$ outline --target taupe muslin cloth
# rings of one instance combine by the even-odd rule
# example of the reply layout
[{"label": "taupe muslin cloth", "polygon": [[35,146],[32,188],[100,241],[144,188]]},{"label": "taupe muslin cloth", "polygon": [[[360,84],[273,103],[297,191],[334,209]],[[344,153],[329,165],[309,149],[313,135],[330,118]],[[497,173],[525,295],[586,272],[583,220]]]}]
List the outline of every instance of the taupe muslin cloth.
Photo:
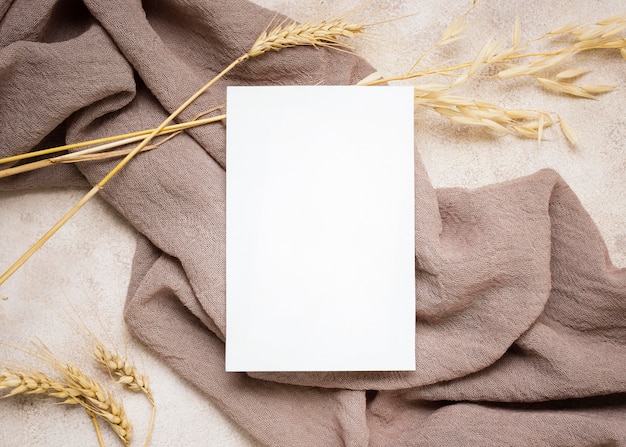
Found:
[{"label": "taupe muslin cloth", "polygon": [[[332,373],[244,374],[224,372],[225,294],[225,128],[218,124],[189,131],[153,152],[142,154],[107,185],[102,194],[140,233],[126,308],[127,323],[137,336],[167,360],[178,373],[196,385],[255,438],[270,446],[591,446],[626,445],[626,270],[612,267],[598,230],[573,193],[555,172],[547,170],[525,178],[476,190],[433,189],[416,155],[416,371],[400,373]],[[0,156],[5,156],[42,147],[153,127],[211,77],[247,49],[275,14],[242,0],[16,0],[0,2]],[[310,48],[300,48],[261,56],[240,66],[182,115],[183,120],[224,101],[226,84],[351,84],[373,71],[364,61],[344,53]],[[2,190],[93,184],[112,168],[114,161],[53,168],[0,181]]]}]

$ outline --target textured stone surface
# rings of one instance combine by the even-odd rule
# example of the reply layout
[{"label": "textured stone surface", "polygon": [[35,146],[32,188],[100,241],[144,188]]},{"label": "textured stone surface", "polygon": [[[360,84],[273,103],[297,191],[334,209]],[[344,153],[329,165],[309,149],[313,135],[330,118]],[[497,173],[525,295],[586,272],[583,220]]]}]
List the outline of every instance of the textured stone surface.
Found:
[{"label": "textured stone surface", "polygon": [[[90,203],[0,289],[0,295],[9,299],[0,301],[0,323],[2,330],[0,361],[13,365],[39,364],[11,347],[24,346],[38,336],[62,359],[91,366],[84,336],[87,327],[105,341],[112,339],[122,352],[126,345],[134,361],[151,376],[158,407],[152,446],[196,445],[242,446],[255,445],[206,399],[171,372],[166,365],[132,340],[125,331],[121,315],[135,242],[135,232],[105,203],[97,198]],[[547,131],[548,140],[539,144],[510,137],[493,138],[481,132],[453,125],[423,110],[416,112],[416,143],[434,185],[473,187],[518,177],[548,166],[558,171],[578,195],[605,237],[613,263],[626,267],[626,176],[625,62],[614,52],[601,52],[579,56],[573,66],[593,69],[588,82],[617,85],[619,89],[594,101],[569,98],[540,90],[531,79],[502,83],[480,78],[466,87],[465,94],[511,107],[536,108],[558,111],[573,125],[582,141],[573,151],[555,129]],[[470,60],[488,38],[509,38],[516,13],[521,17],[523,39],[531,39],[570,21],[590,22],[624,12],[622,0],[589,3],[582,0],[484,2],[472,13],[467,38],[424,60],[424,67],[433,61]],[[458,17],[471,2],[407,1],[382,0],[371,4],[368,22],[418,13],[375,29],[376,36],[357,45],[357,51],[386,75],[410,68],[413,59],[431,45],[449,22]],[[20,397],[0,401],[1,446],[97,445],[90,421],[81,409],[41,403],[39,399]],[[5,269],[83,195],[82,190],[0,194],[0,268]],[[328,3],[333,10],[344,11],[359,3],[351,0],[324,2],[256,0],[260,4],[303,19],[322,16]],[[143,398],[124,394],[127,411],[135,426],[137,445],[144,435],[150,410]],[[107,445],[117,445],[114,436],[103,426]]]}]

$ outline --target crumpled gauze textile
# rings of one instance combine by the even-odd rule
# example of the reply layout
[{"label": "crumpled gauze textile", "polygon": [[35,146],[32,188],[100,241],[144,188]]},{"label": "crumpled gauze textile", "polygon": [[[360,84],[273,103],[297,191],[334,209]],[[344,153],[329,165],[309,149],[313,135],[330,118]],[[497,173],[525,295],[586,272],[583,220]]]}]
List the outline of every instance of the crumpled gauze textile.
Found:
[{"label": "crumpled gauze textile", "polygon": [[[524,178],[471,190],[457,188],[433,189],[418,156],[415,160],[416,368],[415,372],[226,373],[224,367],[225,293],[225,124],[218,123],[187,131],[156,150],[139,155],[102,190],[104,196],[140,233],[125,310],[126,320],[132,331],[256,439],[269,446],[626,446],[626,270],[613,267],[598,229],[571,190],[555,171],[545,170]],[[276,14],[242,0],[6,0],[0,3],[0,157],[46,147],[154,127],[196,90],[247,50]],[[181,121],[225,102],[226,85],[311,84],[353,84],[374,71],[366,62],[345,52],[305,47],[264,54],[239,65],[180,116]],[[54,167],[1,180],[2,191],[95,184],[116,164],[115,160]]]}]

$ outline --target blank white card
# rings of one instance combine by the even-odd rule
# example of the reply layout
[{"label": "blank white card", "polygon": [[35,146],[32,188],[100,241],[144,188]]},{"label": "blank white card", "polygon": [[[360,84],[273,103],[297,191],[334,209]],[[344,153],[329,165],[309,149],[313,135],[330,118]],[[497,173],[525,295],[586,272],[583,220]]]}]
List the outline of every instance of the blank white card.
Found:
[{"label": "blank white card", "polygon": [[227,300],[226,371],[369,371],[415,370],[414,190],[413,95],[412,87],[375,87],[277,86],[273,87],[229,87],[227,93],[227,177],[226,248]]}]

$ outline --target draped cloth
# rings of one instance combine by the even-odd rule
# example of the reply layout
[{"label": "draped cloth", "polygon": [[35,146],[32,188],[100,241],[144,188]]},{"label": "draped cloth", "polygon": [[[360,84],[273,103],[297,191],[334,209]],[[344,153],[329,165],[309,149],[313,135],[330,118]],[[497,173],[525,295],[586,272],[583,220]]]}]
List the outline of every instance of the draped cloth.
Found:
[{"label": "draped cloth", "polygon": [[[104,188],[101,195],[140,232],[125,309],[126,323],[136,335],[256,439],[267,446],[529,446],[626,446],[626,270],[613,267],[599,232],[573,192],[555,171],[544,170],[524,178],[471,190],[456,188],[433,189],[417,152],[415,157],[416,371],[408,372],[225,373],[224,366],[225,300],[225,123],[217,123],[189,130],[156,149],[139,155]],[[153,127],[249,47],[276,14],[243,0],[16,0],[0,2],[0,156]],[[364,60],[344,52],[305,47],[264,54],[239,65],[180,116],[181,121],[225,102],[225,85],[310,84],[351,85],[374,71]],[[117,161],[100,161],[58,166],[1,180],[2,191],[96,184]]]}]

